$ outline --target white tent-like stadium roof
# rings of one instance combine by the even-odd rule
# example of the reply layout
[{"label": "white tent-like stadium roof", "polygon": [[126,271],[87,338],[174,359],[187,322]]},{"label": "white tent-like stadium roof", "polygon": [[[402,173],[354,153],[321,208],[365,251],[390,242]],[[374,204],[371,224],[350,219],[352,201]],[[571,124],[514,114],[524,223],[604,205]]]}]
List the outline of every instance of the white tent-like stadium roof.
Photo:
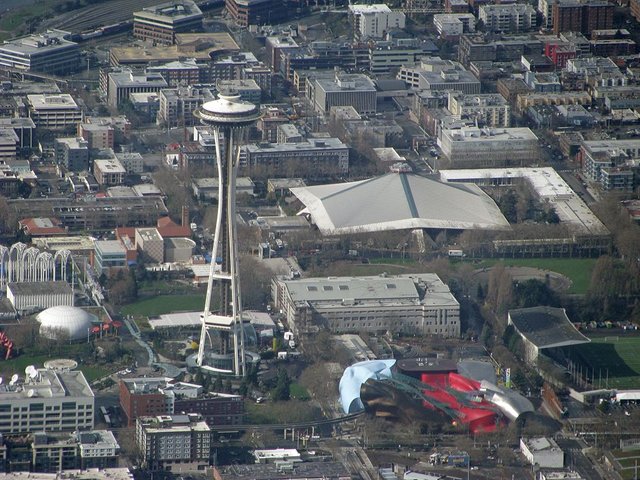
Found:
[{"label": "white tent-like stadium roof", "polygon": [[389,173],[382,176],[354,182],[306,187],[292,188],[291,192],[307,207],[299,214],[309,213],[313,222],[324,235],[331,235],[406,229],[472,229],[503,230],[510,229],[509,224],[493,200],[475,184],[457,183],[447,183],[409,173]]}]

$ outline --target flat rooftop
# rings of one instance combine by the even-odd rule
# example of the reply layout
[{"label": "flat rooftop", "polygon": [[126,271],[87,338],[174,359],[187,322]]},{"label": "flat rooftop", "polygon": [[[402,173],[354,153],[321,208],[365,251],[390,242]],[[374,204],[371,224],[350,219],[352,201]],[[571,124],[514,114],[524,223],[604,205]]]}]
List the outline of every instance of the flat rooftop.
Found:
[{"label": "flat rooftop", "polygon": [[313,138],[303,142],[293,143],[284,143],[250,144],[243,146],[249,153],[281,152],[302,151],[318,151],[330,149],[345,149],[349,148],[338,138],[323,138],[319,139]]},{"label": "flat rooftop", "polygon": [[176,45],[148,47],[115,47],[110,50],[111,57],[121,64],[138,63],[146,64],[155,61],[168,61],[179,60],[186,57],[193,58],[198,61],[211,61],[213,55],[224,53],[237,52],[240,48],[231,35],[225,31],[215,33],[202,33],[192,34],[188,33],[176,34]]},{"label": "flat rooftop", "polygon": [[338,462],[326,462],[294,462],[292,470],[282,469],[277,463],[270,464],[236,465],[221,467],[215,467],[225,480],[277,480],[300,479],[322,479],[329,480],[346,479],[351,478],[350,474],[342,464]]},{"label": "flat rooftop", "polygon": [[403,304],[426,305],[458,305],[457,301],[448,288],[436,274],[424,274],[389,276],[337,277],[299,279],[293,280],[281,280],[287,287],[290,296],[293,302],[322,304],[327,306],[334,305],[343,306],[345,299],[355,302],[359,305],[368,304],[398,305]]},{"label": "flat rooftop", "polygon": [[299,187],[304,187],[307,185],[302,178],[268,178],[268,184],[269,188],[278,189],[285,189]]},{"label": "flat rooftop", "polygon": [[58,50],[77,46],[77,43],[66,39],[70,36],[70,32],[52,29],[43,33],[16,38],[5,41],[0,47],[0,51],[10,51],[25,56],[43,55]]},{"label": "flat rooftop", "polygon": [[[150,318],[148,321],[152,330],[156,330],[170,328],[200,328],[202,324],[202,318],[201,320],[202,311],[183,312],[164,314],[156,318]],[[275,324],[267,313],[248,311],[243,311],[243,320],[268,328],[275,328]],[[207,273],[211,265],[206,265]],[[203,301],[203,309],[204,307],[204,299]]]},{"label": "flat rooftop", "polygon": [[159,232],[158,232],[157,228],[137,228],[136,231],[136,235],[142,238],[143,241],[162,241],[163,239]]},{"label": "flat rooftop", "polygon": [[610,233],[606,227],[596,216],[587,205],[571,188],[552,167],[524,167],[522,168],[472,169],[448,170],[439,171],[441,180],[449,182],[471,182],[482,184],[490,180],[523,178],[529,182],[539,196],[553,205],[561,221],[569,224],[582,234],[599,235],[606,235]]},{"label": "flat rooftop", "polygon": [[29,400],[35,398],[85,397],[93,397],[94,395],[82,372],[74,370],[65,372],[56,372],[52,370],[42,369],[37,369],[38,374],[36,378],[32,379],[25,379],[23,375],[13,386],[8,383],[4,383],[0,385],[0,401],[15,400],[20,399]]},{"label": "flat rooftop", "polygon": [[581,344],[590,342],[590,340],[578,331],[568,317],[564,309],[545,306],[511,310],[508,313],[509,321],[520,334],[539,349],[562,347]]},{"label": "flat rooftop", "polygon": [[174,0],[153,6],[143,8],[141,11],[134,12],[134,19],[141,18],[159,21],[166,23],[179,23],[182,21],[197,19],[203,16],[202,12],[194,2],[190,0]]},{"label": "flat rooftop", "polygon": [[78,111],[78,105],[70,94],[33,94],[27,95],[27,99],[34,109],[39,110],[73,109]]},{"label": "flat rooftop", "polygon": [[100,169],[104,173],[112,174],[117,173],[126,174],[126,169],[122,165],[118,159],[114,158],[108,159],[94,159],[94,167]]},{"label": "flat rooftop", "polygon": [[455,142],[493,142],[497,141],[508,142],[521,140],[538,141],[537,137],[529,128],[523,127],[501,128],[489,128],[467,127],[461,127],[463,128],[442,132],[447,135]]},{"label": "flat rooftop", "polygon": [[80,137],[65,137],[61,138],[56,138],[55,141],[57,143],[66,145],[69,149],[73,149],[77,150],[79,149],[88,150],[88,142]]},{"label": "flat rooftop", "polygon": [[368,5],[349,5],[349,11],[355,14],[363,14],[386,13],[391,13],[391,10],[389,6],[385,4],[372,4]]},{"label": "flat rooftop", "polygon": [[120,241],[116,240],[96,240],[95,243],[95,249],[103,255],[110,255],[119,254],[125,257],[126,253],[126,250]]},{"label": "flat rooftop", "polygon": [[7,288],[15,295],[69,295],[73,294],[73,290],[69,284],[65,281],[47,281],[43,282],[12,282],[7,284]]},{"label": "flat rooftop", "polygon": [[163,415],[154,417],[143,417],[139,418],[143,426],[143,429],[148,433],[165,432],[169,430],[172,432],[210,432],[211,429],[206,422],[201,420],[199,416],[195,415]]},{"label": "flat rooftop", "polygon": [[133,473],[126,467],[115,468],[75,470],[64,470],[64,474],[60,476],[57,474],[33,472],[19,472],[3,473],[3,480],[133,480]]},{"label": "flat rooftop", "polygon": [[533,452],[549,450],[558,450],[560,449],[558,445],[555,440],[549,437],[536,437],[534,438],[522,439],[522,440],[530,451]]},{"label": "flat rooftop", "polygon": [[377,91],[374,83],[368,76],[361,74],[343,74],[338,74],[338,80],[334,77],[325,77],[317,76],[312,79],[327,93],[335,92],[352,91],[355,93]]}]

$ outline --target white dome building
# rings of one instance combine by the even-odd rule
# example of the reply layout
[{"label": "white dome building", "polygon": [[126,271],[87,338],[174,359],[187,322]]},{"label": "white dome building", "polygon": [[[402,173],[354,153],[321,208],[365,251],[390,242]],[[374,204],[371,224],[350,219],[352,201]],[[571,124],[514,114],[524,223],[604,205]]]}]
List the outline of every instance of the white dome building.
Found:
[{"label": "white dome building", "polygon": [[94,324],[99,322],[98,317],[77,307],[67,306],[56,306],[47,309],[38,314],[36,318],[40,325],[39,333],[44,337],[55,340],[61,333],[71,341],[87,338],[88,331]]}]

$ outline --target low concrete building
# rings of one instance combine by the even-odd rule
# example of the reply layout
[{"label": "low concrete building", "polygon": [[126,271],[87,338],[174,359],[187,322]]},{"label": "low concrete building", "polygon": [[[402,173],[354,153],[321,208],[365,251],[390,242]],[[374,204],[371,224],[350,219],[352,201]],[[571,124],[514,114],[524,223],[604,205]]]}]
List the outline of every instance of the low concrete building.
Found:
[{"label": "low concrete building", "polygon": [[46,94],[35,94],[31,95],[27,95],[27,101],[29,112],[29,116],[38,128],[53,129],[62,129],[70,127],[75,127],[82,119],[82,113],[79,107],[71,95],[67,94],[60,94],[56,95]]},{"label": "low concrete building", "polygon": [[[218,178],[209,177],[207,178],[200,178],[192,180],[192,190],[195,197],[202,201],[206,201],[217,200],[218,196]],[[246,194],[247,195],[253,195],[255,190],[255,185],[250,177],[236,177],[236,195]]]},{"label": "low concrete building", "polygon": [[421,335],[433,335],[445,337],[456,337],[460,336],[459,303],[437,274],[426,274],[386,276],[310,278],[291,280],[276,277],[272,282],[272,296],[276,310],[282,310],[291,329],[298,332],[311,331],[319,326],[324,327],[335,333],[396,331]]},{"label": "low concrete building", "polygon": [[265,173],[280,175],[317,175],[343,173],[347,173],[349,168],[349,148],[337,138],[312,138],[304,142],[285,144],[266,143],[245,145],[242,149],[240,156],[241,167],[245,168],[247,172]]},{"label": "low concrete building", "polygon": [[475,168],[521,166],[534,162],[538,155],[538,137],[528,128],[503,128],[497,129],[489,128],[483,129],[476,127],[463,127],[459,129],[444,130],[437,142],[453,168]]},{"label": "low concrete building", "polygon": [[144,170],[144,163],[143,158],[141,154],[137,152],[121,152],[115,154],[116,159],[118,160],[125,169],[127,174],[142,174]]},{"label": "low concrete building", "polygon": [[539,468],[564,468],[564,452],[552,438],[548,437],[527,438],[520,438],[520,448],[522,453],[530,464]]},{"label": "low concrete building", "polygon": [[56,162],[65,168],[69,172],[79,172],[88,171],[89,167],[89,146],[87,141],[79,137],[71,137],[69,138],[56,138],[54,141],[55,154]]},{"label": "low concrete building", "polygon": [[115,158],[101,159],[95,159],[93,163],[93,172],[97,182],[101,185],[105,186],[120,185],[124,182],[124,178],[127,172],[118,159],[114,157]]},{"label": "low concrete building", "polygon": [[80,50],[78,44],[69,40],[70,33],[62,30],[52,29],[42,33],[17,38],[5,41],[0,47],[0,68],[4,70],[35,72],[53,75],[64,75],[74,72],[80,68]]},{"label": "low concrete building", "polygon": [[267,182],[267,193],[273,193],[279,196],[287,196],[291,195],[290,188],[303,187],[307,186],[302,178],[270,178]]},{"label": "low concrete building", "polygon": [[171,263],[186,263],[190,261],[196,244],[193,240],[186,238],[168,238],[164,240],[164,262]]},{"label": "low concrete building", "polygon": [[110,268],[115,267],[122,268],[127,266],[127,251],[120,241],[116,240],[97,240],[95,243],[95,256],[94,265],[95,269],[98,274],[106,273]]},{"label": "low concrete building", "polygon": [[135,242],[136,248],[140,251],[144,258],[151,262],[160,264],[164,262],[164,240],[156,228],[137,228],[135,231]]},{"label": "low concrete building", "polygon": [[3,161],[15,159],[17,155],[17,147],[19,139],[17,135],[13,129],[9,128],[0,128],[0,161]]},{"label": "low concrete building", "polygon": [[256,104],[260,103],[262,95],[262,90],[256,81],[252,79],[232,79],[230,80],[218,80],[216,84],[218,91],[222,94],[239,95],[242,100]]},{"label": "low concrete building", "polygon": [[17,311],[42,310],[50,307],[59,306],[73,306],[74,297],[72,287],[65,281],[46,281],[42,282],[11,282],[7,284],[7,298]]},{"label": "low concrete building", "polygon": [[365,114],[375,113],[377,106],[377,93],[374,82],[368,77],[362,74],[348,74],[337,72],[331,77],[322,76],[308,77],[306,95],[317,112],[324,114],[328,114],[331,108],[337,106],[352,106],[358,113]]}]

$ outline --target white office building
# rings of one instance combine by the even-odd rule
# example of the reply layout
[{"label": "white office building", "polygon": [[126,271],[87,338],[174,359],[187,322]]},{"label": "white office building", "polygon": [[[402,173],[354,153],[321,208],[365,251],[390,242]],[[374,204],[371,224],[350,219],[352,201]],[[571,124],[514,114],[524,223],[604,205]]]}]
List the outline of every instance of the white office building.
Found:
[{"label": "white office building", "polygon": [[382,38],[387,33],[393,30],[405,28],[406,18],[404,12],[392,11],[386,4],[360,5],[349,5],[349,11],[353,24],[355,37],[360,39],[375,38]]},{"label": "white office building", "polygon": [[476,17],[470,13],[453,13],[449,14],[437,14],[433,16],[433,22],[440,37],[445,39],[450,38],[455,38],[465,33],[471,33],[475,32],[476,22]]},{"label": "white office building", "polygon": [[315,110],[320,113],[328,114],[332,106],[352,106],[359,114],[370,114],[376,112],[377,102],[377,92],[373,81],[367,76],[360,74],[347,74],[336,71],[335,75],[329,77],[319,76],[308,79],[307,84],[306,95],[313,105]]},{"label": "white office building", "polygon": [[479,7],[479,20],[484,21],[485,30],[490,32],[515,33],[526,32],[536,28],[536,11],[530,4],[495,4],[491,5],[483,5]]},{"label": "white office building", "polygon": [[538,137],[528,128],[479,128],[474,126],[443,130],[437,143],[453,168],[480,168],[518,166],[528,165],[538,157]]},{"label": "white office building", "polygon": [[92,430],[94,423],[94,395],[86,379],[81,371],[57,371],[46,369],[37,369],[32,377],[20,376],[17,381],[6,379],[0,386],[0,434],[19,434],[40,431],[77,431]]},{"label": "white office building", "polygon": [[448,109],[452,114],[461,118],[476,120],[481,124],[491,127],[509,127],[511,118],[511,107],[504,97],[500,94],[494,93],[471,95],[467,95],[457,92],[450,92],[448,99]]},{"label": "white office building", "polygon": [[71,33],[53,29],[40,34],[30,35],[5,41],[0,47],[0,69],[4,68],[22,71],[39,72],[47,74],[62,75],[76,71],[80,66],[80,52],[78,44],[67,39]]}]

